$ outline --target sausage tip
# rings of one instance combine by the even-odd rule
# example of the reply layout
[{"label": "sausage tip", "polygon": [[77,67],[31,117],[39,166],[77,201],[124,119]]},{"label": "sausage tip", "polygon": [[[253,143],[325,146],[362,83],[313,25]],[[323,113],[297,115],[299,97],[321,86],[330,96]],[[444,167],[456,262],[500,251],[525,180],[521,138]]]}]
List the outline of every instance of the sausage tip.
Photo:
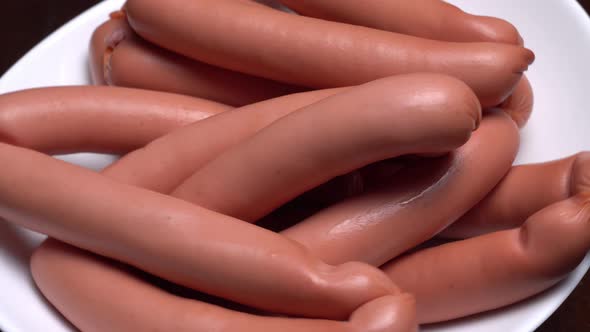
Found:
[{"label": "sausage tip", "polygon": [[525,51],[528,65],[532,65],[534,62],[536,58],[536,56],[534,52],[530,49],[529,48],[525,48]]},{"label": "sausage tip", "polygon": [[106,36],[104,38],[104,42],[105,48],[103,56],[103,81],[109,85],[113,85],[111,77],[111,60],[116,47],[128,37],[128,32],[125,28],[121,27],[116,29]]},{"label": "sausage tip", "polygon": [[126,17],[126,13],[123,8],[122,10],[115,11],[109,14],[109,18],[112,19],[125,19]]}]

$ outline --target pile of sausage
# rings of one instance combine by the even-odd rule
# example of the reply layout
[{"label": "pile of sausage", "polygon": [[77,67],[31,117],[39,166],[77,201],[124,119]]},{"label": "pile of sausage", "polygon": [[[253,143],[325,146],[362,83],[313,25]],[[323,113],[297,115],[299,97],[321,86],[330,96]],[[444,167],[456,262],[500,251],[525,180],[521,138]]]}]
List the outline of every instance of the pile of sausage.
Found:
[{"label": "pile of sausage", "polygon": [[[417,330],[417,325],[449,320],[509,305],[552,287],[578,265],[590,247],[590,154],[582,153],[554,162],[511,167],[519,146],[519,128],[525,124],[532,109],[532,89],[523,74],[535,58],[513,26],[501,19],[470,15],[440,0],[313,0],[285,0],[281,2],[298,13],[289,13],[249,0],[131,0],[93,33],[90,49],[91,75],[98,86],[58,87],[21,91],[0,96],[0,215],[4,220],[51,236],[30,259],[33,278],[44,296],[75,326],[84,331],[375,331],[405,332]],[[99,174],[49,157],[50,153],[113,152],[123,156]]]}]

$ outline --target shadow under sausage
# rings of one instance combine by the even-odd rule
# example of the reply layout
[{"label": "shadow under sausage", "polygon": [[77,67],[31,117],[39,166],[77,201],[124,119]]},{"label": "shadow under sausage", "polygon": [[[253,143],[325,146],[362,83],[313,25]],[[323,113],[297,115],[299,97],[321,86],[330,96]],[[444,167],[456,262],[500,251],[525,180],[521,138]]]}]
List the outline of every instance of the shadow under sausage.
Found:
[{"label": "shadow under sausage", "polygon": [[280,232],[308,218],[322,210],[351,198],[374,191],[378,191],[384,188],[389,191],[393,188],[404,197],[414,195],[438,182],[453,167],[456,154],[450,153],[439,157],[419,157],[410,155],[393,158],[373,163],[355,171],[336,177],[325,183],[304,193],[280,207],[256,222],[258,226],[276,232]]},{"label": "shadow under sausage", "polygon": [[41,238],[37,240],[26,234],[27,231],[19,227],[15,226],[1,218],[0,219],[0,252],[9,262],[11,266],[17,267],[20,271],[24,272],[29,270],[29,261],[32,254],[38,245]]}]

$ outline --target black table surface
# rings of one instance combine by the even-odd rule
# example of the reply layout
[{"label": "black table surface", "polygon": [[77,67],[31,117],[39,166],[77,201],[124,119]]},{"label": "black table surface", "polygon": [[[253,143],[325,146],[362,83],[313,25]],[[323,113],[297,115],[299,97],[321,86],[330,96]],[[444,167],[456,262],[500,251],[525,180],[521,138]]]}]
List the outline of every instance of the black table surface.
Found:
[{"label": "black table surface", "polygon": [[[38,42],[53,31],[83,11],[101,1],[95,0],[54,0],[50,1],[44,0],[22,0],[20,1],[2,1],[0,16],[0,42],[2,46],[0,53],[0,73],[4,73],[8,68]],[[590,331],[590,273],[582,281],[567,300],[550,319],[539,328],[536,332],[577,332]],[[590,13],[590,0],[578,0],[586,10]]]}]

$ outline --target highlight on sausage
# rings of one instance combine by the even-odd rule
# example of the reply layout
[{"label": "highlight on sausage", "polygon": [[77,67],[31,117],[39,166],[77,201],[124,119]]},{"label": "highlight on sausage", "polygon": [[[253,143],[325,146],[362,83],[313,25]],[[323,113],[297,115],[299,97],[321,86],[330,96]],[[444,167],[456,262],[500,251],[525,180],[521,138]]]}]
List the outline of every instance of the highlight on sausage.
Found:
[{"label": "highlight on sausage", "polygon": [[287,83],[314,88],[324,88],[356,85],[387,76],[416,72],[436,72],[450,75],[462,79],[473,89],[484,107],[496,106],[509,96],[521,78],[523,73],[534,60],[533,52],[520,46],[501,43],[455,43],[426,39],[375,29],[284,13],[251,1],[221,0],[209,0],[193,1],[180,0],[168,1],[164,7],[156,0],[128,0],[126,9],[131,27],[142,37],[158,45],[193,59],[228,69]]},{"label": "highlight on sausage", "polygon": [[96,152],[111,153],[125,153],[142,147],[157,138],[175,129],[231,109],[229,106],[201,99],[166,93],[114,87],[69,86],[31,89],[0,95],[0,141],[48,153]]},{"label": "highlight on sausage", "polygon": [[267,317],[234,311],[214,305],[180,297],[166,292],[149,283],[128,268],[122,265],[76,248],[53,240],[48,240],[35,253],[31,262],[33,277],[43,293],[69,321],[82,331],[114,331],[163,330],[186,331],[255,332],[269,330],[277,330],[294,332],[417,332],[413,297],[408,294],[399,294],[380,297],[361,306],[353,312],[346,321],[336,321],[280,317]]}]

